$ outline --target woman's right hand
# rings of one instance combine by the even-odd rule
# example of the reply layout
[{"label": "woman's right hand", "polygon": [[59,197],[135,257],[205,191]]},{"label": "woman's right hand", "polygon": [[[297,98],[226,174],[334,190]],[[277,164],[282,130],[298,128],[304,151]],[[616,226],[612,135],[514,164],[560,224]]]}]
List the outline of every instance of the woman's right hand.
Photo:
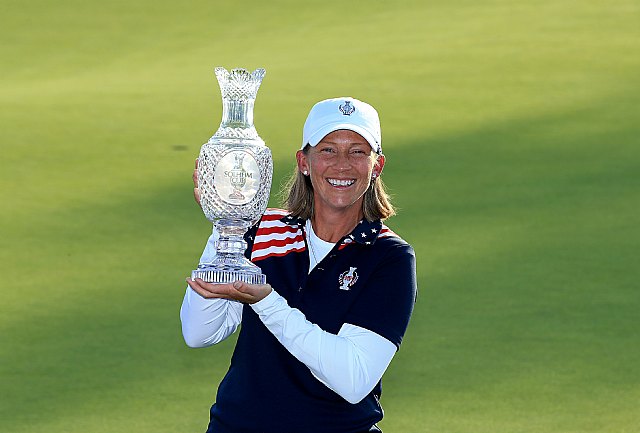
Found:
[{"label": "woman's right hand", "polygon": [[200,193],[198,185],[198,177],[197,173],[198,165],[198,158],[196,158],[195,162],[195,166],[192,177],[194,185],[194,197],[199,206],[202,207],[200,197]]},{"label": "woman's right hand", "polygon": [[250,284],[240,281],[236,281],[232,283],[224,284],[208,283],[199,278],[194,279],[189,278],[185,279],[190,287],[204,298],[209,299],[214,299],[218,298],[238,301],[243,303],[252,304],[257,302],[263,299],[273,291],[272,287],[268,284],[258,285],[260,284]]}]

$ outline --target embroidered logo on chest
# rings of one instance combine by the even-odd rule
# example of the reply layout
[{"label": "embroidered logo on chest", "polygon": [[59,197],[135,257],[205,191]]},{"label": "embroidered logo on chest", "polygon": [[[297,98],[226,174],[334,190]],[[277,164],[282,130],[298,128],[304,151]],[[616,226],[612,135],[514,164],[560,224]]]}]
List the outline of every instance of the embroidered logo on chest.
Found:
[{"label": "embroidered logo on chest", "polygon": [[343,272],[339,277],[339,281],[340,289],[345,290],[350,290],[351,288],[356,282],[358,278],[358,275],[356,271],[357,267],[350,267],[348,271]]}]

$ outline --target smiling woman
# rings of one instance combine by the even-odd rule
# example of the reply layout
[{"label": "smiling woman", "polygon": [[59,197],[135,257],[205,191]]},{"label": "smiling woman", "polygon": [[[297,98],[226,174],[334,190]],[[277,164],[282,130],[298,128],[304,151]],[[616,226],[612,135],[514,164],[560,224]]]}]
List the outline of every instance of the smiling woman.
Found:
[{"label": "smiling woman", "polygon": [[[241,282],[230,284],[212,284],[190,278],[181,311],[182,327],[185,340],[190,347],[205,347],[222,341],[242,325],[230,368],[218,390],[216,401],[212,408],[208,432],[305,433],[350,433],[381,432],[377,425],[383,414],[380,404],[381,378],[399,347],[409,322],[416,296],[415,256],[412,247],[383,224],[382,220],[394,214],[380,177],[385,164],[378,115],[372,106],[353,98],[337,98],[318,102],[311,110],[304,127],[302,148],[296,152],[297,166],[290,184],[286,210],[268,209],[257,224],[246,233],[247,255],[265,274],[269,285],[251,285]],[[212,260],[218,234],[213,230],[201,259],[201,263]]]},{"label": "smiling woman", "polygon": [[[350,98],[337,98],[320,102],[313,107],[304,126],[302,148],[296,155],[298,166],[289,183],[286,204],[291,213],[301,218],[310,219],[314,215],[318,190],[322,189],[324,181],[312,180],[313,174],[316,170],[310,167],[311,161],[318,160],[318,169],[332,168],[336,179],[327,178],[326,182],[331,183],[333,187],[351,186],[357,179],[344,177],[354,170],[363,170],[368,164],[367,173],[364,179],[368,185],[363,195],[357,194],[352,211],[357,209],[362,197],[362,215],[369,221],[391,217],[395,212],[380,176],[386,160],[382,153],[380,128],[377,112],[367,104],[356,100],[362,107],[356,115]],[[348,122],[343,116],[349,116]]]}]

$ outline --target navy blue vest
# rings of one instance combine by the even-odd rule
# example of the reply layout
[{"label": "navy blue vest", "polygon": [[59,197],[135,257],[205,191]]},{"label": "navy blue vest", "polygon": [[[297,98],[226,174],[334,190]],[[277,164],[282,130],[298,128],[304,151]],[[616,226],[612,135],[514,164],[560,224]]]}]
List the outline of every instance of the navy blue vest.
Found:
[{"label": "navy blue vest", "polygon": [[[247,233],[247,256],[264,271],[268,282],[291,306],[303,312],[308,320],[328,332],[337,334],[343,324],[348,323],[368,329],[384,337],[399,347],[408,324],[416,296],[415,256],[412,248],[379,221],[371,222],[364,220],[347,236],[337,243],[331,252],[308,274],[309,262],[303,220],[290,217],[283,210],[269,209],[258,224]],[[208,432],[219,433],[358,433],[378,431],[374,424],[382,419],[383,413],[380,405],[381,383],[377,384],[370,394],[357,404],[350,404],[315,378],[306,366],[293,357],[265,327],[250,306],[244,305],[242,324],[229,370],[219,386],[216,401],[212,408]]]}]

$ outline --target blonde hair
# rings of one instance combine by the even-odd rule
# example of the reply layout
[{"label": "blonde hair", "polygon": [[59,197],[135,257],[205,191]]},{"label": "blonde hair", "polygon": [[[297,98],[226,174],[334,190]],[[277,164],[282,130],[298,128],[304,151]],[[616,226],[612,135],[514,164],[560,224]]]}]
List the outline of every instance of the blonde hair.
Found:
[{"label": "blonde hair", "polygon": [[[310,219],[314,214],[314,192],[310,177],[302,174],[296,166],[294,171],[282,190],[282,195],[285,208],[289,211],[292,216],[304,219]],[[371,180],[369,187],[364,195],[362,207],[364,218],[369,221],[383,220],[396,214],[395,210],[381,178],[378,176]],[[310,146],[308,145],[302,150],[306,154],[308,153]]]}]

